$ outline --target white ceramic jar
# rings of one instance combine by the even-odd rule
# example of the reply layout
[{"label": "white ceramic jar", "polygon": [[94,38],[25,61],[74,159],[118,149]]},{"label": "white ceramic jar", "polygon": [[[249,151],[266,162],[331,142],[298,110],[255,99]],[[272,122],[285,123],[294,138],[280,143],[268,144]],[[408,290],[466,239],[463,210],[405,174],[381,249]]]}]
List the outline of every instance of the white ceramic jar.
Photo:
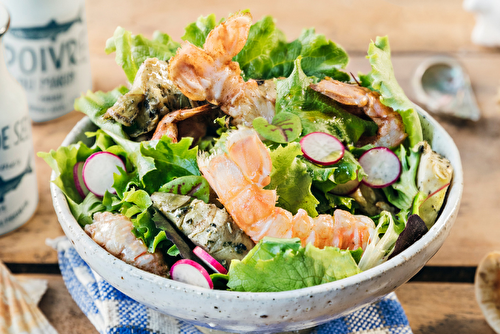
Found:
[{"label": "white ceramic jar", "polygon": [[0,4],[0,236],[20,226],[29,220],[35,211],[38,202],[37,179],[35,173],[35,160],[31,129],[31,122],[28,112],[28,105],[26,95],[22,87],[9,73],[5,64],[3,44],[3,36],[9,25],[9,16],[5,7]]},{"label": "white ceramic jar", "polygon": [[10,72],[24,88],[27,92],[30,115],[33,121],[38,122],[47,121],[63,115],[73,110],[74,101],[81,93],[91,89],[91,79],[87,31],[85,16],[85,0],[0,0],[7,8],[11,17],[11,24],[9,30],[4,38],[6,53],[7,66]]}]

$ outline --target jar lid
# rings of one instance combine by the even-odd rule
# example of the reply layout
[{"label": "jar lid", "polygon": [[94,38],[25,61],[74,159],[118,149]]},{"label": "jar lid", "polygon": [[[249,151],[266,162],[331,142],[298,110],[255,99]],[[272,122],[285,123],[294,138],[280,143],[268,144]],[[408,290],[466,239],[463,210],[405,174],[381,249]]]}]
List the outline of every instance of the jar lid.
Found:
[{"label": "jar lid", "polygon": [[0,37],[7,32],[10,22],[10,17],[8,12],[4,5],[3,6],[0,2]]}]

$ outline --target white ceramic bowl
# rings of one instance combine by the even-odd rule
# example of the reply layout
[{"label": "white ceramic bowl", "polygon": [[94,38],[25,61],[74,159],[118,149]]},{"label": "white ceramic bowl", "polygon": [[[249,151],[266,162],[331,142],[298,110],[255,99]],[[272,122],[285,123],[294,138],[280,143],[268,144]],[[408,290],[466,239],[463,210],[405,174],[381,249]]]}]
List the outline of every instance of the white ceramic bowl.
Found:
[{"label": "white ceramic bowl", "polygon": [[[452,139],[440,125],[422,109],[418,108],[424,131],[424,138],[430,142],[434,150],[448,158],[454,169],[454,175],[445,206],[435,225],[418,241],[408,249],[383,264],[351,277],[334,282],[297,290],[273,293],[250,293],[210,290],[166,279],[138,269],[121,261],[110,254],[94,242],[83,230],[71,214],[64,195],[52,182],[51,187],[54,207],[64,232],[73,243],[80,256],[98,273],[108,282],[122,292],[135,300],[163,313],[186,320],[194,324],[221,330],[240,332],[273,332],[297,330],[310,327],[324,323],[365,304],[374,301],[405,283],[421,269],[425,264],[439,249],[448,235],[457,215],[463,188],[463,173],[459,153]],[[69,133],[62,145],[67,145],[80,141],[89,142],[83,132],[91,131],[95,128],[88,118],[84,118]]]}]

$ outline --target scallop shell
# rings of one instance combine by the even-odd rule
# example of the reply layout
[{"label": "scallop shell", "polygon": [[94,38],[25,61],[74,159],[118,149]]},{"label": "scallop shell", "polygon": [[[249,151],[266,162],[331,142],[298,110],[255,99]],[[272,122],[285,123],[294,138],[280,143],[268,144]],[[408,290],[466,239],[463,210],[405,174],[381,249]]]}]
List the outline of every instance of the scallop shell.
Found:
[{"label": "scallop shell", "polygon": [[0,333],[13,334],[57,334],[57,332],[36,305],[36,301],[28,295],[17,279],[11,274],[4,264],[0,262]]},{"label": "scallop shell", "polygon": [[495,332],[500,334],[500,252],[492,252],[487,255],[480,263],[476,272],[475,281],[475,292],[477,301],[488,323],[493,329]]}]

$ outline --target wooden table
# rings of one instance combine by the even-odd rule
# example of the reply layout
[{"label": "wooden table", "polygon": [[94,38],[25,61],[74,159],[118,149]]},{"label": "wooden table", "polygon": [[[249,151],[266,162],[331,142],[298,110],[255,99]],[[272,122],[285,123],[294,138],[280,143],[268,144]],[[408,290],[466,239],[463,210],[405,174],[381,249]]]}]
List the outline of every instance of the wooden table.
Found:
[{"label": "wooden table", "polygon": [[[423,1],[321,0],[310,2],[296,0],[233,2],[193,0],[175,1],[148,0],[147,5],[131,0],[113,0],[109,1],[87,0],[87,19],[94,89],[107,91],[125,82],[125,76],[115,63],[113,55],[107,56],[103,51],[106,40],[118,25],[149,37],[157,29],[168,33],[176,40],[180,40],[185,26],[202,14],[214,13],[220,18],[240,9],[250,8],[255,20],[267,14],[274,15],[278,25],[290,39],[297,37],[303,27],[315,26],[317,30],[344,47],[352,57],[348,70],[367,72],[370,67],[364,57],[369,41],[379,35],[389,35],[393,52],[393,62],[397,78],[409,96],[413,97],[410,80],[417,65],[428,56],[440,53],[450,54],[458,58],[469,73],[482,113],[481,121],[476,122],[441,120],[442,124],[454,139],[461,153],[464,172],[465,185],[461,209],[451,234],[441,249],[415,279],[399,288],[397,292],[415,333],[493,333],[485,321],[476,303],[472,284],[475,268],[482,257],[488,252],[500,249],[500,231],[497,220],[500,210],[500,199],[498,192],[500,185],[500,115],[496,98],[500,81],[500,50],[483,48],[471,43],[470,36],[474,23],[473,15],[464,11],[460,0]],[[49,280],[49,290],[41,302],[40,307],[60,333],[97,333],[70,297],[58,272],[56,252],[44,244],[46,239],[63,235],[52,206],[49,188],[50,168],[38,157],[36,163],[40,200],[37,212],[23,227],[0,238],[0,260],[5,261],[15,273],[45,278]],[[57,148],[65,136],[82,115],[74,112],[48,123],[32,125],[36,151],[46,151]]]}]

